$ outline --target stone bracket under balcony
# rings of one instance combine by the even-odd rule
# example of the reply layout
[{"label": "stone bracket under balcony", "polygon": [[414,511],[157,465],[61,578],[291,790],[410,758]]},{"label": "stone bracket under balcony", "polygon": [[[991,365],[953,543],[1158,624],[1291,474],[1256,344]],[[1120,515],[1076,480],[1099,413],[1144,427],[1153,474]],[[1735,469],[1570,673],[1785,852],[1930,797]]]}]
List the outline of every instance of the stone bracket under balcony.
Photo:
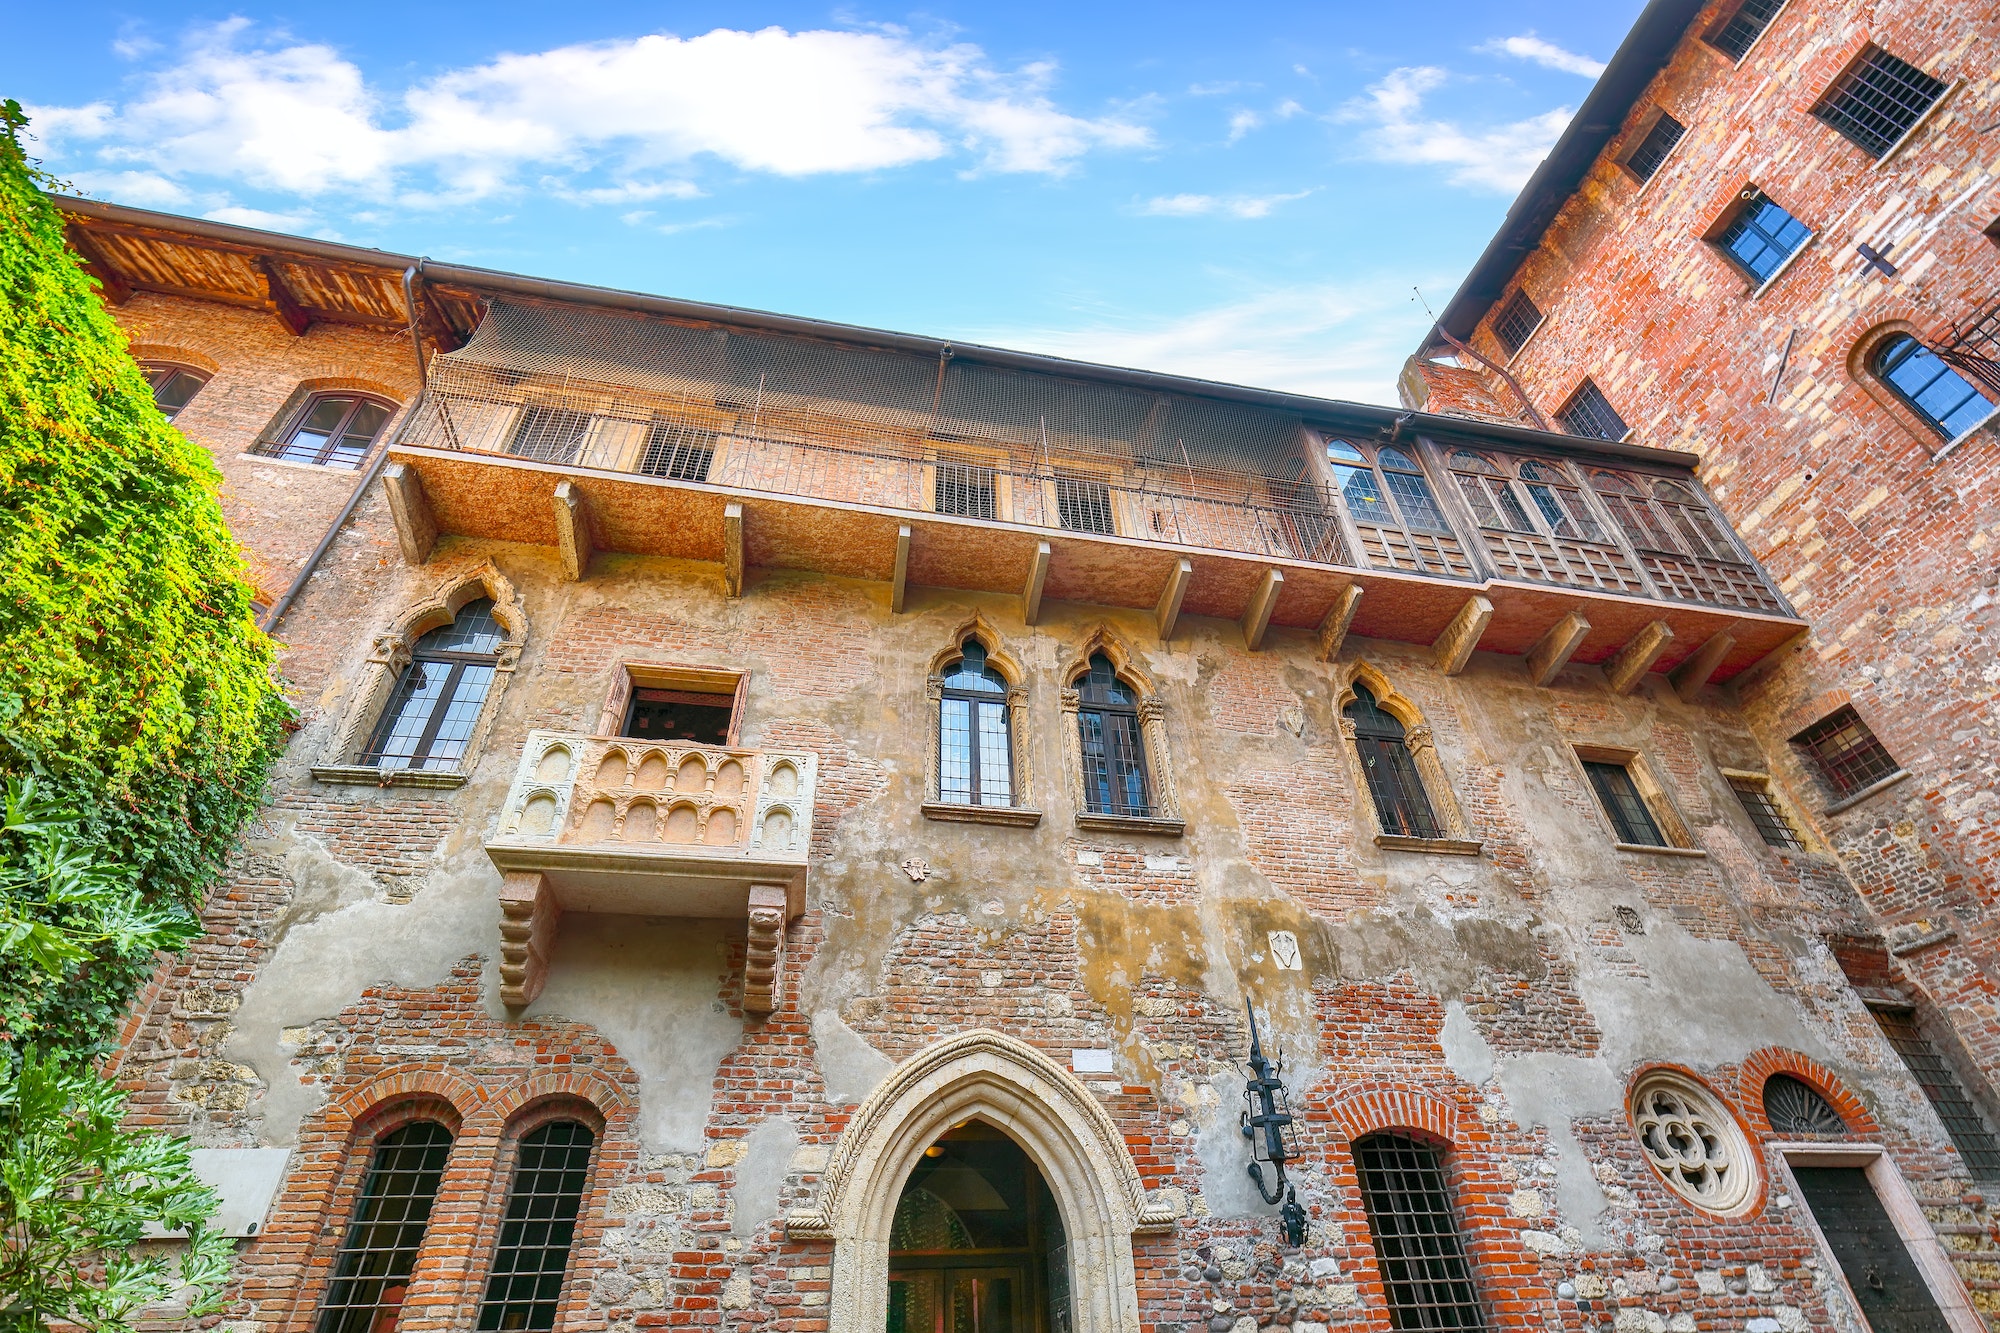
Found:
[{"label": "stone bracket under balcony", "polygon": [[803,910],[817,761],[811,752],[758,750],[547,731],[530,732],[494,837],[485,846],[501,876],[502,1000],[516,1008],[532,1001],[542,989],[562,916],[576,912],[746,921],[748,929],[743,1004],[747,1013],[768,1013],[778,1004],[786,925]]}]

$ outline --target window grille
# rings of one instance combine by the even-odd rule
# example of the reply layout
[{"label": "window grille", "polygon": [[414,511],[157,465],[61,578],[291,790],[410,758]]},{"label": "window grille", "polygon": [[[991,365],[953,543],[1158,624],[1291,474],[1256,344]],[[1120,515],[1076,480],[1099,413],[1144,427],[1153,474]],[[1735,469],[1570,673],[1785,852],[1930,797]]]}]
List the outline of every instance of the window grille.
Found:
[{"label": "window grille", "polygon": [[1365,685],[1355,685],[1355,699],[1344,708],[1344,716],[1354,723],[1354,741],[1383,834],[1431,839],[1440,837],[1438,822],[1407,742],[1405,727],[1397,718],[1381,709],[1374,695]]},{"label": "window grille", "polygon": [[1630,430],[1592,379],[1585,378],[1555,414],[1558,422],[1566,432],[1576,436],[1613,441],[1621,441]]},{"label": "window grille", "polygon": [[1812,111],[1815,116],[1875,158],[1882,158],[1923,116],[1947,88],[1945,83],[1878,47],[1869,46],[1835,82]]},{"label": "window grille", "polygon": [[1529,533],[1536,531],[1507,476],[1498,466],[1483,456],[1464,449],[1452,452],[1449,460],[1460,489],[1480,526],[1499,530]]},{"label": "window grille", "polygon": [[1472,567],[1462,547],[1442,513],[1424,474],[1410,453],[1393,446],[1370,446],[1372,453],[1345,439],[1325,438],[1325,450],[1337,490],[1358,531],[1361,560],[1371,565],[1464,577],[1472,576]]},{"label": "window grille", "polygon": [[497,1246],[476,1327],[480,1330],[528,1330],[532,1333],[552,1333],[595,1138],[585,1125],[561,1120],[537,1128],[522,1138]]},{"label": "window grille", "polygon": [[988,664],[986,649],[977,639],[966,639],[960,659],[945,672],[940,706],[939,733],[939,800],[950,803],[1002,807],[1012,805],[1010,715],[1007,681]]},{"label": "window grille", "polygon": [[568,465],[575,461],[590,425],[590,415],[560,407],[532,403],[522,409],[508,448],[511,455]]},{"label": "window grille", "polygon": [[1933,429],[1948,439],[1954,439],[1986,420],[1995,411],[1995,403],[1923,343],[1904,333],[1886,339],[1873,357],[1875,374]]},{"label": "window grille", "polygon": [[1626,166],[1642,182],[1650,181],[1685,134],[1685,126],[1669,114],[1661,113],[1641,141],[1626,158]]},{"label": "window grille", "polygon": [[1797,851],[1806,850],[1798,832],[1780,805],[1771,795],[1765,782],[1754,778],[1729,777],[1729,782],[1745,812],[1767,845]]},{"label": "window grille", "polygon": [[1855,794],[1900,771],[1900,767],[1850,705],[1845,706],[1791,738],[1811,758],[1836,796],[1842,798]]},{"label": "window grille", "polygon": [[1440,1152],[1429,1145],[1403,1135],[1373,1134],[1355,1141],[1351,1149],[1393,1329],[1430,1333],[1483,1333],[1486,1324],[1450,1197]]},{"label": "window grille", "polygon": [[1451,531],[1420,467],[1412,457],[1399,448],[1384,447],[1377,453],[1377,461],[1388,489],[1407,526],[1420,531],[1447,533]]},{"label": "window grille", "polygon": [[1745,272],[1760,283],[1766,281],[1811,235],[1810,230],[1786,210],[1758,192],[1747,201],[1716,240],[1716,244]]},{"label": "window grille", "polygon": [[1090,659],[1087,672],[1079,682],[1079,724],[1086,807],[1089,813],[1141,817],[1153,815],[1136,694],[1117,675],[1109,659],[1099,653]]},{"label": "window grille", "polygon": [[1060,523],[1064,529],[1104,534],[1115,532],[1109,486],[1101,479],[1058,472],[1053,480]]},{"label": "window grille", "polygon": [[1709,42],[1735,62],[1740,62],[1783,6],[1785,0],[1745,0],[1730,17],[1706,38]]},{"label": "window grille", "polygon": [[169,422],[174,420],[180,411],[205,384],[209,378],[206,374],[180,365],[157,363],[141,367],[152,390],[155,405]]},{"label": "window grille", "polygon": [[1493,320],[1492,331],[1509,358],[1518,352],[1542,321],[1543,316],[1524,289],[1518,289]]},{"label": "window grille", "polygon": [[995,469],[990,466],[940,456],[935,465],[934,505],[935,512],[991,521],[997,518],[997,483]]},{"label": "window grille", "polygon": [[685,427],[662,421],[656,421],[650,426],[646,448],[639,470],[647,475],[694,482],[707,482],[713,460],[716,432]]},{"label": "window grille", "polygon": [[259,440],[251,452],[281,460],[344,469],[357,468],[394,409],[380,400],[344,394],[315,396],[279,440]]},{"label": "window grille", "polygon": [[412,660],[397,683],[362,762],[388,770],[454,770],[465,752],[497,668],[504,630],[493,617],[491,599],[480,599],[462,608],[454,622],[428,631],[413,645]]},{"label": "window grille", "polygon": [[1572,479],[1558,464],[1528,460],[1520,463],[1519,474],[1525,483],[1530,498],[1555,536],[1604,544],[1608,539],[1601,525]]},{"label": "window grille", "polygon": [[1780,1135],[1840,1135],[1848,1132],[1848,1127],[1831,1105],[1813,1088],[1797,1078],[1779,1073],[1766,1080],[1761,1094],[1767,1120]]},{"label": "window grille", "polygon": [[1918,1026],[1913,1010],[1873,1010],[1876,1021],[1934,1109],[1970,1173],[1980,1179],[2000,1179],[2000,1143],[1969,1096],[1955,1071]]},{"label": "window grille", "polygon": [[1613,826],[1617,842],[1645,846],[1669,846],[1651,812],[1633,781],[1628,765],[1614,762],[1584,761],[1583,766],[1602,807]]},{"label": "window grille", "polygon": [[332,1283],[322,1307],[316,1333],[370,1333],[393,1329],[420,1249],[452,1143],[452,1135],[440,1124],[422,1121],[403,1126],[380,1138],[373,1149],[357,1207],[338,1254]]}]

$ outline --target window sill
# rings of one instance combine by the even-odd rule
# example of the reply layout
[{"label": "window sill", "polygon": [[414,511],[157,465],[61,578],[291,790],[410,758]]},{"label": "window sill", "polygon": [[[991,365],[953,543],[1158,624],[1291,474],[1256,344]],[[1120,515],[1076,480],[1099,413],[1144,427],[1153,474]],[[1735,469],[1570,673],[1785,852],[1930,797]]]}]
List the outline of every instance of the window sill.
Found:
[{"label": "window sill", "polygon": [[1949,441],[1932,455],[1932,461],[1939,461],[1955,451],[1967,441],[1982,431],[1994,426],[2000,418],[2000,405],[1996,405],[1992,410],[1973,425]]},{"label": "window sill", "polygon": [[1707,854],[1703,849],[1646,844],[1637,844],[1621,842],[1614,842],[1614,848],[1621,851],[1639,853],[1694,858],[1705,858]]},{"label": "window sill", "polygon": [[383,770],[377,767],[364,765],[328,765],[311,767],[310,774],[316,780],[327,784],[436,789],[454,789],[465,786],[470,776],[462,771],[402,770]]},{"label": "window sill", "polygon": [[1376,834],[1373,841],[1377,847],[1391,850],[1448,855],[1479,856],[1483,851],[1483,841],[1446,838],[1426,838],[1398,835]]},{"label": "window sill", "polygon": [[1829,805],[1822,811],[1826,815],[1834,815],[1845,811],[1865,801],[1910,777],[1911,773],[1907,770],[1898,770],[1853,794]]},{"label": "window sill", "polygon": [[1080,811],[1076,816],[1076,826],[1081,830],[1111,833],[1130,833],[1174,837],[1181,836],[1185,830],[1184,820],[1154,817],[1124,816]]},{"label": "window sill", "polygon": [[351,474],[360,470],[358,466],[349,467],[330,464],[308,463],[250,452],[244,452],[237,455],[238,459],[250,463],[306,471],[321,474]]},{"label": "window sill", "polygon": [[1747,300],[1757,301],[1779,281],[1794,263],[1818,240],[1819,234],[1815,232],[1809,234],[1797,247],[1792,250],[1772,273],[1749,292]]},{"label": "window sill", "polygon": [[951,822],[963,822],[1024,827],[1037,826],[1042,818],[1042,810],[1023,807],[999,807],[932,801],[926,801],[921,806],[921,813],[928,819]]}]

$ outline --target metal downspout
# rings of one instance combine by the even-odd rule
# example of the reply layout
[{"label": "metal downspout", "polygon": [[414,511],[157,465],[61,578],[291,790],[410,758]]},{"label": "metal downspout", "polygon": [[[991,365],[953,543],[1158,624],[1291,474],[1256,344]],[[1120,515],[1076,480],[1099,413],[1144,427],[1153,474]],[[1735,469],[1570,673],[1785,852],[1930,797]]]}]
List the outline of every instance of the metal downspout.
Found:
[{"label": "metal downspout", "polygon": [[402,280],[408,328],[419,373],[420,397],[404,413],[394,436],[377,450],[347,500],[281,598],[262,617],[259,627],[268,634],[273,632],[296,600],[343,528],[354,514],[367,490],[385,467],[390,449],[401,436],[422,406],[427,390],[427,367],[424,357],[415,296],[415,284],[420,279],[424,261],[420,258],[417,263],[404,271]]}]

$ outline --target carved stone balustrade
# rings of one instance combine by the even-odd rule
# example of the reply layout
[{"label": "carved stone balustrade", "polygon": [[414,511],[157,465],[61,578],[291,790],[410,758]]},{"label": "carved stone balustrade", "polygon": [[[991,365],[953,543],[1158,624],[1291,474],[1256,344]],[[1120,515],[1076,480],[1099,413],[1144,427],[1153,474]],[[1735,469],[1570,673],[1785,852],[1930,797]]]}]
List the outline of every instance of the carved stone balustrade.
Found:
[{"label": "carved stone balustrade", "polygon": [[810,752],[760,750],[537,730],[530,733],[488,854],[502,874],[502,999],[511,1006],[527,1005],[541,991],[559,919],[566,912],[748,920],[749,931],[743,1006],[748,1012],[767,1013],[776,1006],[785,926],[803,909],[818,757]]}]

